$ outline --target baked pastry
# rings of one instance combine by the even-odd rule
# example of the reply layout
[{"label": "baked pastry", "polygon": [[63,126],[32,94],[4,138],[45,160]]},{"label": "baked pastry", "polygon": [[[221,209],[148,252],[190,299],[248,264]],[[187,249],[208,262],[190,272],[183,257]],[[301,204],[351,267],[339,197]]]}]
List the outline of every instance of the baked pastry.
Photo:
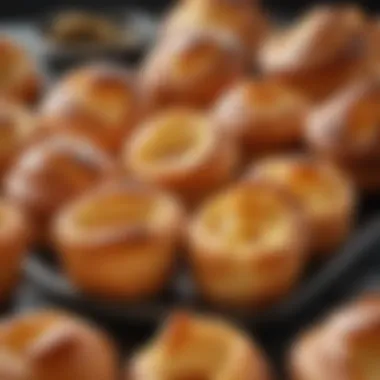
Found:
[{"label": "baked pastry", "polygon": [[0,178],[2,178],[21,150],[32,140],[38,129],[36,119],[33,114],[21,105],[12,101],[4,99],[0,99]]},{"label": "baked pastry", "polygon": [[194,31],[184,35],[175,35],[160,42],[156,46],[146,59],[141,70],[141,87],[151,109],[159,109],[166,106],[178,105],[205,108],[212,104],[224,89],[232,84],[243,75],[245,68],[243,52],[237,40],[232,37],[209,31],[205,32]]},{"label": "baked pastry", "polygon": [[20,102],[28,104],[33,103],[37,100],[42,86],[42,81],[40,76],[37,71],[35,64],[24,49],[15,42],[3,35],[0,38],[0,96],[8,97]]},{"label": "baked pastry", "polygon": [[244,48],[252,54],[259,45],[268,30],[269,24],[265,15],[257,1],[251,0],[241,0],[237,1],[223,0],[181,0],[169,13],[163,23],[163,30],[164,38],[168,36],[188,33],[194,30],[214,30],[219,33],[233,36],[238,39]]},{"label": "baked pastry", "polygon": [[118,367],[116,350],[104,333],[85,322],[57,311],[43,311],[3,320],[0,324],[0,379],[7,380],[113,380],[118,379]]},{"label": "baked pastry", "polygon": [[311,148],[321,155],[333,160],[350,174],[361,189],[368,191],[375,191],[380,188],[380,152],[378,148],[380,141],[380,131],[379,127],[380,115],[378,106],[380,99],[380,76],[371,76],[345,88],[331,99],[318,107],[312,112],[307,123],[306,138]]},{"label": "baked pastry", "polygon": [[21,211],[4,198],[0,200],[0,254],[0,302],[6,301],[19,279],[22,266],[23,259],[26,253],[29,236],[25,218]]},{"label": "baked pastry", "polygon": [[155,189],[132,183],[111,182],[97,188],[70,204],[59,214],[55,224],[54,233],[57,247],[64,267],[69,277],[76,286],[88,294],[111,299],[119,299],[129,301],[141,299],[160,292],[170,277],[176,258],[176,250],[183,234],[184,217],[180,206],[172,196]]},{"label": "baked pastry", "polygon": [[362,42],[365,28],[364,16],[360,10],[352,6],[321,6],[314,8],[293,25],[286,29],[277,31],[264,42],[258,55],[259,66],[266,75],[290,85],[307,95],[311,100],[318,101],[327,97],[348,82],[360,77],[365,70],[366,64],[364,57],[364,50]]},{"label": "baked pastry", "polygon": [[369,62],[373,67],[374,71],[379,70],[378,65],[380,61],[380,18],[376,18],[369,21],[366,28],[365,42],[365,46],[367,55]]},{"label": "baked pastry", "polygon": [[211,113],[213,122],[220,128],[238,142],[243,149],[245,158],[249,160],[255,157],[270,153],[274,151],[291,149],[299,145],[302,140],[309,105],[305,98],[287,86],[268,80],[248,80],[239,83],[221,96]]},{"label": "baked pastry", "polygon": [[378,293],[365,296],[339,311],[334,313],[321,323],[303,335],[293,348],[290,363],[292,379],[303,380],[313,380],[317,379],[332,380],[374,380],[380,378],[380,364],[378,359],[380,354],[380,335],[379,331],[380,317],[380,298]]},{"label": "baked pastry", "polygon": [[174,108],[162,112],[147,120],[138,130],[126,144],[124,156],[124,161],[127,171],[144,182],[165,188],[177,194],[187,202],[191,203],[199,201],[208,194],[231,179],[237,162],[237,153],[233,142],[225,138],[210,122],[207,117],[196,111],[182,108]]},{"label": "baked pastry", "polygon": [[309,223],[311,227],[311,247],[319,255],[330,254],[342,244],[348,236],[352,229],[356,207],[356,197],[354,186],[344,173],[332,164],[323,160],[302,156],[278,156],[266,159],[253,165],[248,174],[247,178],[269,181],[275,183],[291,193],[299,201]]},{"label": "baked pastry", "polygon": [[59,83],[56,86],[46,98],[41,108],[41,121],[46,134],[55,133],[66,133],[78,135],[88,138],[94,143],[112,153],[117,153],[123,139],[127,137],[143,113],[144,103],[135,77],[129,72],[117,66],[102,64],[94,64],[73,71]]},{"label": "baked pastry", "polygon": [[91,145],[86,141],[70,138],[57,138],[53,137],[28,148],[18,159],[4,180],[5,194],[25,211],[32,223],[34,240],[39,243],[44,244],[49,240],[49,231],[51,219],[60,207],[109,175],[113,175],[114,165],[111,159],[102,151]]},{"label": "baked pastry", "polygon": [[199,316],[177,312],[169,318],[162,331],[140,352],[136,356],[128,366],[126,380],[143,380],[147,379],[162,380],[186,379],[233,380],[248,380],[253,379],[268,380],[272,378],[267,361],[261,351],[250,338],[230,324],[220,319],[206,316]]},{"label": "baked pastry", "polygon": [[286,193],[278,189],[274,185],[251,181],[246,183],[241,183],[217,195],[206,203],[195,216],[189,227],[190,260],[201,295],[212,303],[225,307],[249,308],[253,306],[266,307],[288,294],[297,283],[301,276],[308,256],[308,229],[293,199]]}]

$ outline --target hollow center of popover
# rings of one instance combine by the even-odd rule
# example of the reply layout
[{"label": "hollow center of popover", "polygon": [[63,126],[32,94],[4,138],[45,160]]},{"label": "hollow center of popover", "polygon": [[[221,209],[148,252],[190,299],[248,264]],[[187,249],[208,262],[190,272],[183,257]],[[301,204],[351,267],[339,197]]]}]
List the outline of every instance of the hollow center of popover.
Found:
[{"label": "hollow center of popover", "polygon": [[158,206],[156,201],[150,198],[144,197],[140,195],[131,195],[111,195],[102,199],[98,199],[95,203],[88,204],[83,208],[78,216],[79,222],[83,226],[91,228],[97,228],[114,226],[137,225],[141,225],[150,222],[156,213]]},{"label": "hollow center of popover", "polygon": [[145,142],[141,148],[141,153],[144,161],[154,165],[179,164],[185,161],[191,161],[197,159],[199,153],[202,149],[204,140],[207,140],[207,131],[203,122],[187,118],[175,117],[161,123],[157,128],[153,130],[151,135]]},{"label": "hollow center of popover", "polygon": [[253,189],[240,189],[223,197],[212,204],[206,212],[206,222],[208,230],[211,236],[216,236],[223,241],[226,246],[230,246],[236,249],[255,246],[262,247],[277,247],[288,241],[288,237],[293,236],[294,226],[294,219],[289,217],[290,213],[289,207],[286,205],[285,200],[268,191]]}]

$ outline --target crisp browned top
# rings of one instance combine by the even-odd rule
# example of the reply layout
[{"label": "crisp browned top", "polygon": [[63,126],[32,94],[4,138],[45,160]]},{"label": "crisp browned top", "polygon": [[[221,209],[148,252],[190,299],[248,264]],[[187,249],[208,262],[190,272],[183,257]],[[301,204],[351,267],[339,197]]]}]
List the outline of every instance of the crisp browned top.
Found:
[{"label": "crisp browned top", "polygon": [[295,72],[299,70],[304,71],[315,69],[331,62],[347,53],[351,54],[358,45],[357,43],[358,39],[364,31],[364,20],[362,12],[354,6],[319,6],[306,13],[300,20],[287,29],[279,31],[273,35],[264,43],[259,56],[259,60],[263,70],[269,72]]}]

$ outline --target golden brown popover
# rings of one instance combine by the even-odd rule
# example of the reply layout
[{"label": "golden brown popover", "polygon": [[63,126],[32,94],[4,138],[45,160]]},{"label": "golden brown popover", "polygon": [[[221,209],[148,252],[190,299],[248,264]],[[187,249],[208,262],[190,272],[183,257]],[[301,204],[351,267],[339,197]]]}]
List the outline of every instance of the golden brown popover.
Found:
[{"label": "golden brown popover", "polygon": [[245,309],[254,306],[266,307],[289,293],[299,280],[309,253],[308,239],[309,231],[292,197],[271,184],[251,181],[239,184],[214,196],[198,212],[190,224],[189,230],[190,260],[201,295],[208,300],[223,307],[236,307]]},{"label": "golden brown popover", "polygon": [[126,380],[177,380],[181,379],[234,380],[268,380],[272,379],[268,363],[261,351],[249,337],[229,323],[219,318],[208,316],[197,316],[182,312],[177,312],[170,317],[159,334],[142,351],[138,353],[128,365]]},{"label": "golden brown popover", "polygon": [[12,318],[1,320],[0,325],[0,379],[6,380],[118,380],[118,360],[115,348],[106,335],[89,324],[76,318],[57,311],[46,311],[27,314]]},{"label": "golden brown popover", "polygon": [[375,293],[363,297],[353,303],[334,313],[321,323],[304,334],[295,345],[292,351],[290,368],[293,380],[376,380],[380,378],[380,295]]},{"label": "golden brown popover", "polygon": [[195,31],[184,35],[175,35],[160,42],[156,46],[146,59],[141,70],[141,82],[142,90],[151,108],[156,109],[166,106],[178,105],[205,108],[212,104],[215,99],[229,86],[244,74],[245,68],[242,50],[237,40],[232,37],[218,34],[210,31],[204,32]]},{"label": "golden brown popover", "polygon": [[305,98],[285,85],[268,80],[254,80],[250,79],[239,83],[221,96],[211,113],[211,118],[216,125],[233,138],[237,140],[239,144],[243,149],[245,158],[249,160],[255,157],[283,149],[293,148],[302,142],[306,118],[309,107]]},{"label": "golden brown popover", "polygon": [[356,193],[350,179],[338,168],[334,165],[324,160],[299,155],[277,156],[265,159],[253,165],[246,177],[273,182],[288,191],[300,202],[302,208],[311,227],[311,246],[317,255],[324,255],[333,253],[347,238],[352,229],[356,208]]},{"label": "golden brown popover", "polygon": [[177,257],[177,249],[182,237],[185,220],[181,207],[172,196],[161,191],[140,184],[116,181],[104,184],[86,194],[63,209],[55,223],[55,240],[65,269],[69,277],[76,286],[88,294],[112,299],[133,300],[144,298],[159,293],[166,284],[170,276]]},{"label": "golden brown popover", "polygon": [[0,35],[0,96],[5,96],[22,103],[29,104],[34,103],[37,99],[41,90],[42,82],[41,78],[37,71],[35,63],[28,55],[26,51],[14,41],[4,35]]},{"label": "golden brown popover", "polygon": [[33,137],[37,132],[37,124],[36,119],[33,114],[22,105],[13,101],[0,98],[0,179],[2,179],[5,173],[21,151],[33,138]]},{"label": "golden brown popover", "polygon": [[307,124],[306,137],[311,148],[320,154],[334,160],[350,174],[361,189],[368,191],[377,191],[380,187],[380,152],[378,148],[380,141],[380,78],[371,76],[345,88],[331,99],[318,107],[311,114]]},{"label": "golden brown popover", "polygon": [[182,108],[174,108],[159,113],[146,121],[131,138],[126,144],[124,156],[124,161],[127,171],[144,182],[157,185],[175,193],[187,202],[191,203],[199,201],[211,192],[229,181],[234,173],[238,159],[235,144],[218,131],[206,116],[199,112]]},{"label": "golden brown popover", "polygon": [[23,261],[27,248],[29,237],[30,239],[27,223],[23,214],[18,208],[2,197],[0,200],[0,302],[6,301],[19,279]]},{"label": "golden brown popover", "polygon": [[144,102],[136,79],[132,72],[115,65],[107,64],[93,64],[72,71],[57,84],[47,96],[41,107],[41,121],[46,133],[63,133],[74,134],[86,137],[101,147],[112,153],[117,153],[124,138],[128,136],[135,125],[143,114],[145,109]]},{"label": "golden brown popover", "polygon": [[67,137],[63,138],[52,137],[44,141],[30,147],[20,156],[4,180],[5,193],[8,198],[12,200],[23,209],[30,220],[33,230],[33,239],[38,243],[44,244],[48,240],[50,223],[51,219],[60,207],[68,201],[85,191],[105,177],[113,173],[114,167],[112,160],[102,151],[86,141]]},{"label": "golden brown popover", "polygon": [[269,23],[257,1],[251,0],[240,0],[236,1],[224,0],[182,0],[170,11],[163,23],[163,29],[164,37],[179,34],[184,34],[196,30],[214,30],[219,33],[233,36],[249,51],[253,53],[260,43],[268,30]]},{"label": "golden brown popover", "polygon": [[376,18],[369,21],[366,30],[366,36],[365,45],[369,59],[373,60],[373,64],[377,66],[380,61],[380,18]]},{"label": "golden brown popover", "polygon": [[311,100],[318,101],[325,98],[350,81],[362,75],[366,65],[363,53],[362,41],[365,29],[364,15],[358,8],[351,6],[323,6],[314,8],[302,16],[300,20],[286,29],[277,31],[264,42],[258,55],[259,65],[264,73],[292,86],[307,95]]}]

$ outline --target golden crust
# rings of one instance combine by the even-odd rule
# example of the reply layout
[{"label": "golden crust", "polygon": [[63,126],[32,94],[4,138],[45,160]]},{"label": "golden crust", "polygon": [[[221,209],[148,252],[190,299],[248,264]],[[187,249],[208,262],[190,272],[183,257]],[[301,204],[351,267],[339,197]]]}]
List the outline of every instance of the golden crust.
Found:
[{"label": "golden crust", "polygon": [[155,109],[169,105],[194,106],[202,108],[208,107],[219,95],[223,90],[243,75],[244,71],[244,61],[242,51],[239,44],[233,37],[221,35],[211,31],[203,32],[197,31],[183,35],[175,35],[160,42],[153,50],[144,63],[141,72],[141,79],[143,92],[150,106]]},{"label": "golden crust", "polygon": [[23,259],[26,253],[28,241],[30,237],[25,218],[21,211],[7,200],[1,198],[0,203],[0,302],[3,302],[10,294],[20,277]]},{"label": "golden crust", "polygon": [[345,241],[352,229],[356,208],[356,193],[353,185],[343,172],[332,164],[323,160],[304,156],[278,156],[266,159],[254,164],[248,172],[247,178],[251,178],[273,182],[290,192],[300,203],[306,218],[311,227],[311,244],[313,251],[319,255],[331,254]]},{"label": "golden crust", "polygon": [[104,334],[85,322],[65,314],[54,311],[44,311],[1,321],[0,326],[0,378],[6,380],[69,380],[73,379],[90,380],[114,380],[118,377],[117,356],[115,348]]},{"label": "golden crust", "polygon": [[126,145],[124,156],[125,167],[134,176],[145,182],[163,187],[177,194],[186,201],[192,203],[202,199],[211,192],[229,181],[232,177],[238,160],[235,144],[220,134],[207,117],[200,113],[189,109],[174,108],[165,111],[154,116],[143,124]]},{"label": "golden crust", "polygon": [[211,117],[213,121],[219,128],[238,141],[245,151],[245,157],[250,158],[283,148],[293,147],[301,142],[307,113],[309,106],[305,98],[286,86],[275,82],[266,80],[256,81],[251,80],[239,83],[224,94],[216,104]]},{"label": "golden crust", "polygon": [[0,92],[1,96],[8,97],[22,103],[32,103],[36,101],[40,91],[41,85],[41,79],[37,73],[35,65],[25,51],[13,41],[3,36],[0,36],[0,55],[1,59],[0,76]]},{"label": "golden crust", "polygon": [[114,166],[112,160],[102,151],[93,146],[86,141],[72,138],[56,138],[52,137],[29,148],[20,156],[5,178],[5,194],[23,209],[33,223],[35,241],[44,244],[49,240],[50,221],[59,208],[71,199],[80,194],[96,183],[103,180],[106,176],[114,174]]},{"label": "golden crust", "polygon": [[167,282],[176,260],[176,250],[182,236],[185,222],[181,207],[172,196],[145,186],[129,183],[110,182],[92,191],[68,206],[58,215],[54,230],[58,249],[68,276],[79,288],[90,294],[107,298],[130,300],[143,298],[159,292]]},{"label": "golden crust", "polygon": [[301,275],[308,256],[308,229],[303,222],[303,217],[292,197],[272,184],[254,181],[250,181],[235,186],[210,199],[195,216],[190,225],[189,231],[190,259],[201,294],[210,301],[224,307],[236,307],[248,308],[254,306],[266,306],[285,296],[297,283]]},{"label": "golden crust", "polygon": [[352,6],[337,7],[327,6],[321,6],[315,8],[302,17],[300,21],[286,30],[281,30],[270,37],[263,45],[259,54],[259,65],[266,74],[292,86],[309,96],[313,100],[319,100],[326,97],[346,83],[362,75],[367,66],[364,57],[364,50],[361,46],[361,41],[363,37],[365,28],[364,17],[360,10]]},{"label": "golden crust", "polygon": [[253,379],[268,380],[272,378],[268,364],[260,349],[242,332],[221,319],[202,316],[197,316],[178,312],[170,317],[160,334],[128,364],[126,380],[141,380],[150,379],[159,380],[190,379],[203,379],[248,380]]},{"label": "golden crust", "polygon": [[188,1],[182,1],[170,11],[163,23],[163,29],[164,39],[168,36],[179,34],[185,34],[195,30],[214,30],[218,32],[230,35],[237,39],[252,54],[268,31],[269,23],[265,15],[255,1],[247,0],[240,1],[218,0],[190,0]]},{"label": "golden crust", "polygon": [[311,114],[307,123],[306,138],[312,149],[334,160],[352,175],[358,185],[365,190],[373,190],[379,187],[376,180],[380,169],[380,156],[378,148],[379,142],[379,125],[380,115],[378,109],[380,98],[380,80],[378,76],[371,76],[347,87],[330,100],[316,108]]},{"label": "golden crust", "polygon": [[46,134],[57,133],[65,133],[78,135],[88,138],[94,143],[112,153],[117,153],[123,139],[129,136],[135,125],[146,110],[136,79],[131,73],[117,66],[102,64],[85,66],[68,74],[47,96],[41,108],[41,123]]},{"label": "golden crust", "polygon": [[301,336],[293,348],[290,363],[290,370],[294,380],[314,380],[318,379],[331,380],[371,380],[380,377],[380,367],[378,359],[380,352],[380,299],[378,294],[374,294],[362,298],[350,305],[335,313],[320,324]]},{"label": "golden crust", "polygon": [[15,102],[4,99],[0,99],[0,177],[1,179],[14,161],[22,149],[31,142],[37,132],[37,124],[35,116],[23,106]]},{"label": "golden crust", "polygon": [[42,86],[42,80],[37,72],[35,64],[23,49],[13,41],[4,36],[0,36],[0,95],[10,98],[19,102],[28,104],[33,103],[37,100]]}]

